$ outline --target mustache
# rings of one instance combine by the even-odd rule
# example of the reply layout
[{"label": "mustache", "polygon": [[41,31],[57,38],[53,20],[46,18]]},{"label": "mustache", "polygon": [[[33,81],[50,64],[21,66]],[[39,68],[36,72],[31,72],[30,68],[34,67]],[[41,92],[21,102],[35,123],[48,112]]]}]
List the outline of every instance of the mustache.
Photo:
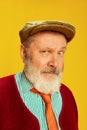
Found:
[{"label": "mustache", "polygon": [[54,68],[49,68],[48,67],[44,68],[41,72],[42,73],[52,73],[58,75],[59,75],[60,71],[58,69]]}]

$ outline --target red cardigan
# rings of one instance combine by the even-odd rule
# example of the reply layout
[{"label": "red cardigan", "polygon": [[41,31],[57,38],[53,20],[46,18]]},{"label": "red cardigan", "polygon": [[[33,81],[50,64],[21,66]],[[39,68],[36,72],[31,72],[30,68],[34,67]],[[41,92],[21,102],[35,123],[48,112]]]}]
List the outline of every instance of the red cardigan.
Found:
[{"label": "red cardigan", "polygon": [[[40,130],[40,127],[38,119],[29,111],[23,102],[18,91],[15,80],[14,75],[12,75],[0,79],[0,130]],[[78,116],[77,107],[73,96],[71,92],[66,86],[62,84],[60,90],[60,91],[62,98],[63,105],[62,108],[59,118],[59,122],[61,129],[62,130],[78,130]]]}]

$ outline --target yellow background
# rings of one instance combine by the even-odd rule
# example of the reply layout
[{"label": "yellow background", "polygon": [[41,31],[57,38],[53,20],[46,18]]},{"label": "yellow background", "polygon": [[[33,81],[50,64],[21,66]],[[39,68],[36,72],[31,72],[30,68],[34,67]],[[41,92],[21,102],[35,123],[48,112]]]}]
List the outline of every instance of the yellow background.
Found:
[{"label": "yellow background", "polygon": [[72,24],[75,25],[76,29],[76,35],[75,37],[68,46],[67,53],[66,51],[65,58],[65,68],[63,77],[63,81],[72,91],[75,97],[77,103],[79,115],[79,130],[87,130],[87,79],[87,75],[86,77],[87,71],[87,1],[85,0],[0,0],[0,77],[16,73],[22,70],[23,66],[20,56],[20,50],[19,52],[20,44],[20,40],[18,35],[19,31],[24,25],[25,23],[29,21],[40,20],[47,20],[54,19],[58,20],[67,21]]}]

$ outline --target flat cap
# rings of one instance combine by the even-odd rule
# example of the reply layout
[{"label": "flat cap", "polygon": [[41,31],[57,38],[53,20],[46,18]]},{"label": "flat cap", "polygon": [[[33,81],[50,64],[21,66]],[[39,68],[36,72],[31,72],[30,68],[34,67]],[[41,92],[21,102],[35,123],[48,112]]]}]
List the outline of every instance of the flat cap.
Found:
[{"label": "flat cap", "polygon": [[27,40],[28,37],[33,35],[41,31],[54,31],[62,33],[65,37],[66,37],[67,41],[68,42],[72,40],[75,34],[75,27],[72,25],[68,23],[60,21],[55,20],[51,20],[47,21],[43,20],[45,21],[37,21],[26,23],[24,27],[23,26],[22,30],[20,30],[19,34],[21,42],[22,43],[26,40]]}]

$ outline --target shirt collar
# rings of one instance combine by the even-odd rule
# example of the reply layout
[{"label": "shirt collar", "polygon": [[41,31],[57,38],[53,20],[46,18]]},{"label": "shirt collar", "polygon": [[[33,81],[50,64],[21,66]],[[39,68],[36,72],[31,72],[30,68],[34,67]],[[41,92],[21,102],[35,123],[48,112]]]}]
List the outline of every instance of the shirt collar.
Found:
[{"label": "shirt collar", "polygon": [[21,85],[22,85],[22,91],[25,93],[29,91],[29,90],[33,88],[33,86],[29,81],[25,75],[24,72],[21,72],[19,76]]}]

